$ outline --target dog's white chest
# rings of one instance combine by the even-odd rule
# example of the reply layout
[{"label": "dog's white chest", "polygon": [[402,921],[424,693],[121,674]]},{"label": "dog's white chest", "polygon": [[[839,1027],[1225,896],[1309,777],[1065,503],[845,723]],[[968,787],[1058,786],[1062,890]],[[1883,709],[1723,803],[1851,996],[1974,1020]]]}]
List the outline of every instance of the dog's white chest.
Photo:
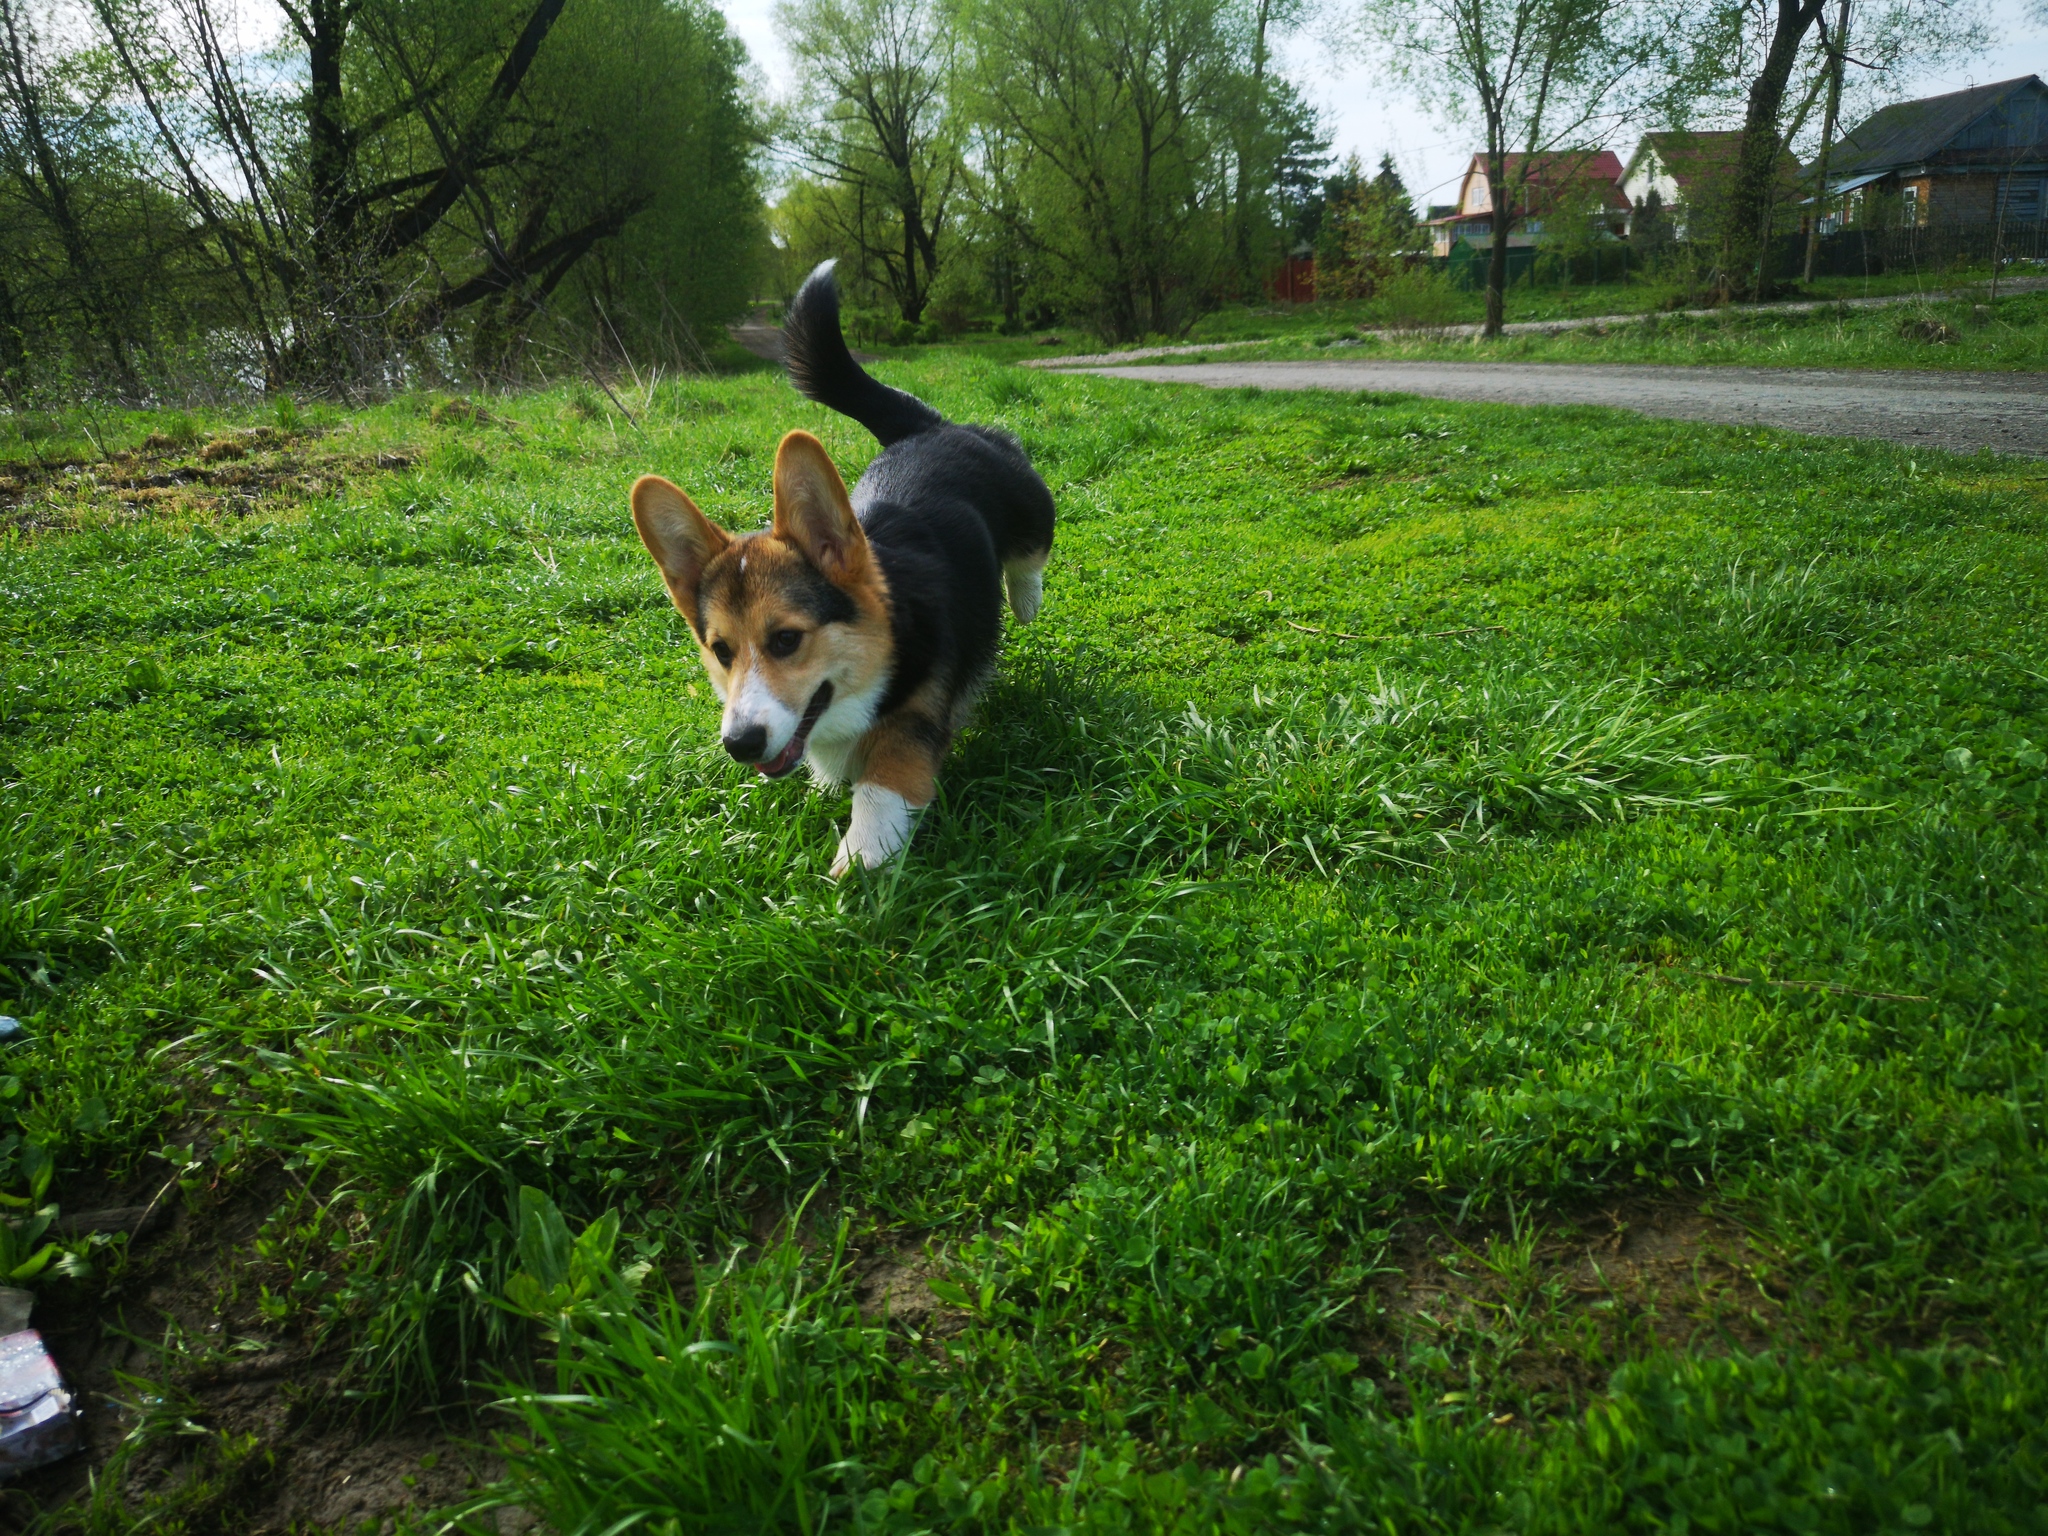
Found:
[{"label": "dog's white chest", "polygon": [[836,696],[812,732],[805,760],[814,780],[833,788],[853,780],[858,771],[857,751],[860,741],[873,726],[877,707],[888,685],[886,675],[859,691]]}]

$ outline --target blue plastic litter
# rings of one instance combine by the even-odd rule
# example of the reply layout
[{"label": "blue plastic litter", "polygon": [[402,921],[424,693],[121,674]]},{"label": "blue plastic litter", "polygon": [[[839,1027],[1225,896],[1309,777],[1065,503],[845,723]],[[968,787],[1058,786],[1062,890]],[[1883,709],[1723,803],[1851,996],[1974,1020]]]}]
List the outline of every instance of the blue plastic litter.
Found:
[{"label": "blue plastic litter", "polygon": [[0,1041],[16,1038],[24,1033],[24,1027],[18,1019],[10,1016],[0,1015]]}]

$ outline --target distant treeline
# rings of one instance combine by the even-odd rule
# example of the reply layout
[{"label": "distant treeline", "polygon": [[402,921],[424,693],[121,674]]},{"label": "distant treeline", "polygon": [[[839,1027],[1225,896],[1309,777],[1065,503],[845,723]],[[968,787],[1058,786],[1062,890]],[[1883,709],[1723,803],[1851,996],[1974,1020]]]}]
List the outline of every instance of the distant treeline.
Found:
[{"label": "distant treeline", "polygon": [[[1667,0],[781,0],[775,15],[797,67],[797,93],[775,105],[752,95],[745,52],[704,0],[0,0],[0,397],[18,409],[49,398],[149,398],[262,388],[363,395],[438,377],[511,378],[622,361],[693,363],[722,325],[828,256],[839,258],[857,336],[895,342],[983,325],[1080,325],[1107,341],[1178,332],[1216,303],[1260,297],[1285,257],[1314,250],[1326,294],[1370,294],[1418,242],[1410,196],[1390,162],[1336,171],[1315,112],[1274,64],[1276,41],[1315,18],[1376,52],[1389,82],[1451,121],[1469,116],[1506,233],[1530,215],[1527,166],[1610,139],[1627,122],[1741,121],[1744,133],[1710,277],[1727,296],[1766,291],[1780,171],[1795,141],[1833,138],[1840,109],[1910,62],[1963,57],[1983,43],[1982,0],[1910,5],[1882,0]],[[1509,268],[1504,241],[1488,255],[1488,329],[1500,326]]]},{"label": "distant treeline", "polygon": [[47,398],[159,398],[255,387],[356,395],[431,376],[510,374],[607,351],[690,359],[701,330],[744,307],[764,250],[755,112],[740,87],[745,53],[703,0],[287,0],[246,8],[215,0],[0,0],[0,393],[16,408]]},{"label": "distant treeline", "polygon": [[788,277],[824,256],[842,256],[846,282],[874,311],[867,324],[904,336],[956,328],[969,316],[992,312],[1011,328],[1061,317],[1111,340],[1177,330],[1220,296],[1253,296],[1287,247],[1329,156],[1312,110],[1271,64],[1276,33],[1300,19],[1298,0],[785,0],[776,15],[800,70],[801,94],[782,133],[794,174],[774,212]]},{"label": "distant treeline", "polygon": [[[1906,67],[1968,56],[1987,40],[1978,0],[1368,0],[781,0],[776,17],[799,68],[800,91],[777,135],[788,176],[774,215],[787,284],[819,256],[838,255],[874,338],[929,335],[996,312],[1007,329],[1055,321],[1083,325],[1108,342],[1180,330],[1206,306],[1259,296],[1289,255],[1316,255],[1319,293],[1368,295],[1413,255],[1419,239],[1410,193],[1388,160],[1369,176],[1356,160],[1326,179],[1331,158],[1314,111],[1272,65],[1276,38],[1309,25],[1372,53],[1387,83],[1469,133],[1495,194],[1487,216],[1505,235],[1525,226],[1537,198],[1530,169],[1594,151],[1632,125],[1742,125],[1704,285],[1729,298],[1768,292],[1775,280],[1765,258],[1792,145],[1833,139],[1843,107],[1866,101]],[[1545,246],[1611,241],[1602,196],[1589,207],[1543,211]],[[1488,330],[1501,325],[1508,243],[1488,250]]]}]

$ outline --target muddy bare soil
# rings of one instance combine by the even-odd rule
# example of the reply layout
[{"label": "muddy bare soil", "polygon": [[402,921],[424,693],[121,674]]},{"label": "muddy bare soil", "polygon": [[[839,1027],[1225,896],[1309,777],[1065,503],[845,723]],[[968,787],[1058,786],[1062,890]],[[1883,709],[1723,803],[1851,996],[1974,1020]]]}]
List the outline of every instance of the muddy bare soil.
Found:
[{"label": "muddy bare soil", "polygon": [[2048,456],[2048,374],[1515,363],[1309,360],[1138,366],[1099,366],[1058,370],[1163,383],[1192,383],[1214,388],[1313,389],[1411,394],[1454,400],[1525,405],[1597,405],[1633,410],[1651,416],[1778,429],[1805,434],[1860,437],[1962,453],[1981,451],[2036,457]]},{"label": "muddy bare soil", "polygon": [[1575,1214],[1516,1219],[1505,1215],[1459,1223],[1419,1213],[1397,1223],[1372,1301],[1379,1311],[1360,1331],[1355,1348],[1395,1403],[1404,1405],[1409,1385],[1384,1374],[1384,1362],[1400,1359],[1417,1345],[1436,1346],[1463,1366],[1476,1356],[1486,1361],[1497,1391],[1547,1414],[1577,1411],[1605,1388],[1615,1364],[1657,1350],[1712,1354],[1787,1346],[1783,1302],[1790,1286],[1786,1273],[1739,1225],[1696,1204],[1637,1198]]},{"label": "muddy bare soil", "polygon": [[[481,1445],[488,1431],[461,1413],[377,1427],[335,1412],[330,1389],[340,1359],[266,1326],[254,1304],[258,1278],[267,1272],[250,1247],[283,1190],[273,1175],[188,1212],[173,1191],[139,1185],[92,1192],[109,1214],[157,1209],[129,1235],[125,1265],[108,1249],[98,1280],[43,1286],[32,1318],[80,1402],[85,1450],[63,1462],[29,1473],[0,1493],[0,1534],[27,1530],[53,1510],[82,1509],[95,1481],[114,1477],[130,1517],[145,1517],[153,1502],[176,1499],[183,1514],[247,1536],[375,1531],[398,1511],[445,1508],[494,1478],[500,1469]],[[123,1465],[116,1454],[147,1417],[151,1423]]]},{"label": "muddy bare soil", "polygon": [[[130,1255],[88,1283],[45,1287],[34,1320],[84,1405],[85,1452],[25,1477],[0,1496],[0,1535],[25,1530],[55,1509],[83,1507],[97,1478],[140,1520],[161,1500],[221,1531],[273,1536],[389,1530],[396,1515],[448,1508],[500,1476],[487,1418],[463,1410],[377,1427],[334,1411],[339,1353],[266,1324],[254,1302],[260,1280],[280,1281],[255,1248],[266,1219],[291,1197],[287,1175],[273,1169],[191,1207],[142,1183],[97,1189],[73,1224],[121,1233]],[[1735,1223],[1694,1203],[1638,1200],[1578,1213],[1457,1219],[1420,1209],[1396,1222],[1378,1276],[1359,1300],[1352,1346],[1397,1409],[1406,1403],[1415,1344],[1435,1345],[1460,1365],[1483,1356],[1514,1406],[1498,1422],[1576,1411],[1602,1390],[1615,1363],[1651,1351],[1798,1346],[1785,1331],[1786,1272]],[[931,1349],[972,1322],[929,1289],[950,1267],[945,1243],[931,1234],[879,1233],[844,1255],[863,1317],[903,1332],[905,1347]],[[822,1252],[822,1236],[763,1209],[750,1236],[762,1246],[789,1239]],[[148,1431],[125,1460],[116,1454],[148,1416]],[[524,1528],[520,1512],[507,1511],[501,1529]],[[686,1293],[690,1276],[669,1276]]]},{"label": "muddy bare soil", "polygon": [[[350,1418],[334,1392],[342,1351],[267,1324],[254,1303],[261,1284],[288,1280],[255,1251],[266,1220],[291,1198],[287,1175],[272,1169],[187,1210],[174,1191],[137,1182],[74,1191],[94,1209],[64,1218],[67,1231],[109,1231],[128,1244],[125,1264],[110,1247],[95,1281],[43,1287],[32,1318],[82,1405],[83,1452],[0,1489],[0,1536],[27,1531],[56,1510],[84,1511],[96,1480],[115,1489],[130,1518],[145,1524],[154,1502],[171,1502],[193,1527],[244,1536],[356,1536],[391,1529],[394,1516],[449,1508],[501,1476],[485,1395],[393,1427]],[[939,1303],[926,1286],[945,1266],[920,1239],[849,1251],[854,1295],[867,1319],[900,1328],[912,1341],[944,1337],[964,1327],[967,1314]],[[821,1252],[823,1239],[763,1209],[751,1234],[761,1246],[791,1238]],[[502,1531],[526,1531],[531,1519],[514,1508],[496,1516]],[[667,1278],[687,1296],[694,1276],[681,1268]],[[142,1443],[124,1459],[116,1454],[140,1430]]]},{"label": "muddy bare soil", "polygon": [[79,503],[114,504],[131,514],[244,512],[273,497],[295,499],[329,493],[348,481],[371,474],[407,469],[414,460],[406,453],[354,454],[316,449],[316,434],[261,427],[219,434],[205,442],[177,442],[154,436],[135,449],[119,452],[100,460],[24,461],[0,463],[0,526],[33,531],[70,527]]}]

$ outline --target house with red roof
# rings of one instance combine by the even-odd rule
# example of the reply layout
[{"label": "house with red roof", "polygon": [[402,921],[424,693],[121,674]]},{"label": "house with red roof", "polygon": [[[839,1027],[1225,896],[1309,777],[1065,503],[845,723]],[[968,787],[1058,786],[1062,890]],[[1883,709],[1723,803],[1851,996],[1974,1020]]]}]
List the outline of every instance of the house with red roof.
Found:
[{"label": "house with red roof", "polygon": [[1609,150],[1566,150],[1534,155],[1515,153],[1505,156],[1503,186],[1493,187],[1487,155],[1475,153],[1461,182],[1458,200],[1449,213],[1428,219],[1433,254],[1444,258],[1460,240],[1477,249],[1491,248],[1496,218],[1508,224],[1507,243],[1510,249],[1539,245],[1561,233],[1565,224],[1595,216],[1614,237],[1623,234],[1631,207],[1620,186],[1622,164]]}]

